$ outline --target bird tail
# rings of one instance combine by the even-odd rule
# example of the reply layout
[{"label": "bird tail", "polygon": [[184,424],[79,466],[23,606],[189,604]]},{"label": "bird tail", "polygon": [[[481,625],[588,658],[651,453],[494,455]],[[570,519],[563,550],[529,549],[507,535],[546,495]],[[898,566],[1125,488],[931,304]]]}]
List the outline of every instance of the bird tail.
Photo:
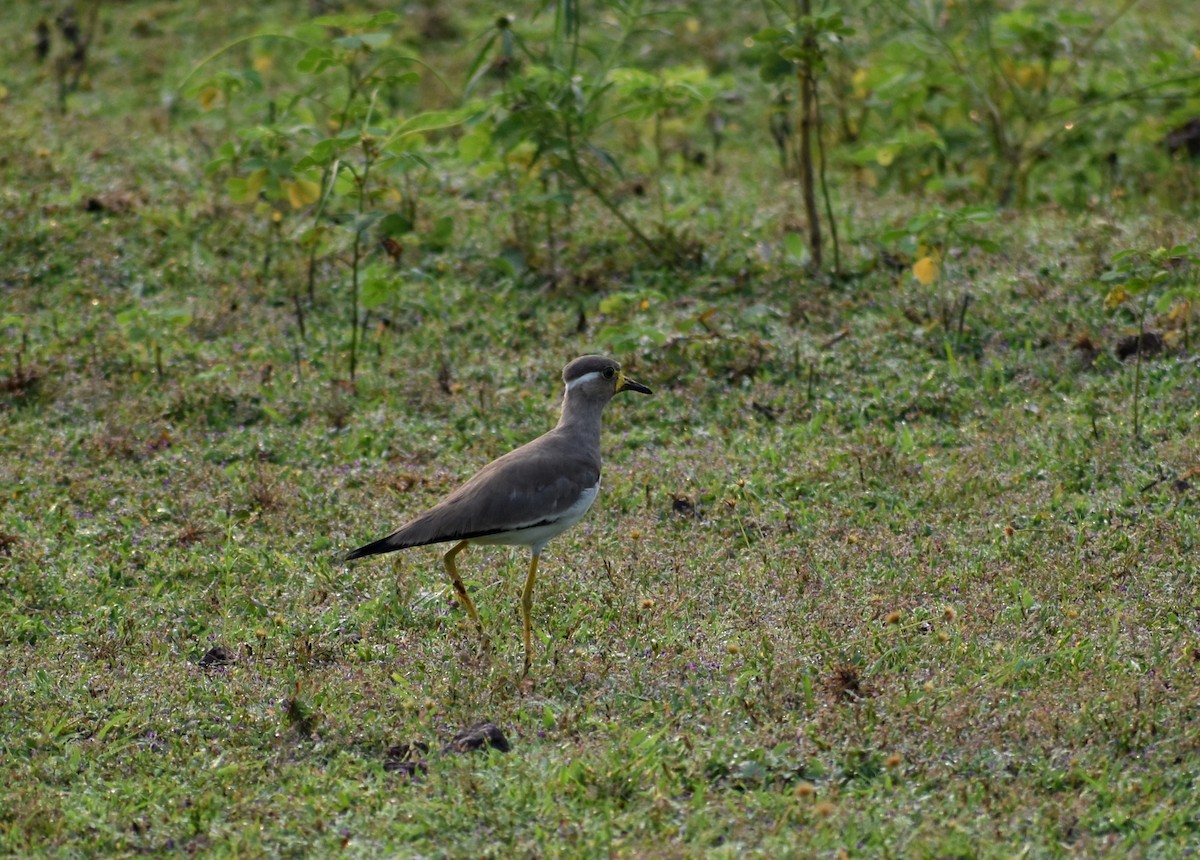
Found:
[{"label": "bird tail", "polygon": [[344,561],[350,561],[356,559],[406,548],[413,544],[399,537],[399,533],[395,533],[357,548],[346,554]]}]

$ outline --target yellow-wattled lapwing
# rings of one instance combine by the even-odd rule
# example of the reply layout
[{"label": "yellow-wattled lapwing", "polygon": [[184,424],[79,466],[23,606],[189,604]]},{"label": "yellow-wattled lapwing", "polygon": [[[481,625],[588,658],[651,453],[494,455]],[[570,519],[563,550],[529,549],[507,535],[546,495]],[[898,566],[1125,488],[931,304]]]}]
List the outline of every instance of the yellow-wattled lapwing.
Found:
[{"label": "yellow-wattled lapwing", "polygon": [[628,390],[650,395],[651,389],[627,377],[614,359],[587,354],[570,362],[562,371],[565,391],[559,423],[551,431],[495,460],[430,509],[387,536],[347,553],[346,560],[430,544],[456,542],[442,558],[455,590],[486,644],[487,638],[476,609],[457,570],[454,558],[471,543],[528,546],[532,556],[521,598],[524,639],[524,674],[528,673],[531,661],[531,604],[540,553],[548,541],[580,520],[594,502],[600,489],[601,459],[600,439],[602,410],[616,393]]}]

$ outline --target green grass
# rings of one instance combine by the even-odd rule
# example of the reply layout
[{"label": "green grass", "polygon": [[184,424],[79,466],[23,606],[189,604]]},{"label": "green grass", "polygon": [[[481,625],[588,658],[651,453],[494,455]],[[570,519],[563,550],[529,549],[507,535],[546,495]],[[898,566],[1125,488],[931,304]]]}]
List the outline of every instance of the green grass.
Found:
[{"label": "green grass", "polygon": [[[1112,349],[1137,323],[1105,312],[1096,278],[1116,249],[1199,242],[1193,215],[1136,195],[1098,211],[1025,210],[988,225],[1002,254],[966,253],[942,286],[875,268],[875,237],[929,203],[842,186],[854,280],[810,280],[782,252],[782,232],[800,204],[780,182],[770,141],[748,111],[721,175],[682,172],[670,180],[705,261],[681,275],[642,257],[600,209],[582,209],[567,249],[579,280],[548,289],[497,273],[509,226],[500,189],[461,194],[462,177],[428,177],[428,218],[456,215],[455,243],[445,252],[406,246],[398,294],[370,318],[355,386],[347,382],[345,262],[328,263],[301,339],[291,298],[304,262],[283,243],[262,273],[269,227],[202,176],[220,123],[193,110],[168,122],[160,97],[196,60],[253,25],[222,3],[198,16],[183,37],[171,3],[106,6],[90,85],[58,113],[52,76],[41,66],[8,72],[0,245],[0,759],[0,855],[81,856],[175,853],[221,856],[1185,857],[1200,848],[1198,501],[1200,395],[1194,355],[1177,346],[1144,362],[1142,437],[1132,437],[1133,366]],[[474,547],[458,559],[497,650],[487,661],[443,574],[438,548],[416,549],[345,567],[339,555],[422,510],[485,462],[553,425],[562,364],[583,351],[613,351],[655,396],[617,399],[606,413],[604,492],[586,520],[548,545],[536,594],[532,681],[522,685],[518,596],[526,559],[519,551]],[[466,754],[440,750],[459,730],[484,720],[498,724],[513,748]],[[26,52],[32,19],[4,25],[5,56]],[[414,774],[395,768],[404,744],[429,746]],[[88,198],[128,194],[128,205],[88,211]],[[973,296],[960,331],[952,309],[966,291]],[[1092,363],[1075,347],[1085,333],[1100,350]],[[465,32],[492,13],[462,11]],[[200,665],[220,645],[228,662]]]}]

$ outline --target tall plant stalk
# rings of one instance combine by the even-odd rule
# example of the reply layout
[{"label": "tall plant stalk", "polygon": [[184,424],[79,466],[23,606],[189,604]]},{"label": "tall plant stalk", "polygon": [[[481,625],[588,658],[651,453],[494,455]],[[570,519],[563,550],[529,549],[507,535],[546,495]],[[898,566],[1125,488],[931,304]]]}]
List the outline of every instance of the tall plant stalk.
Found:
[{"label": "tall plant stalk", "polygon": [[[821,224],[821,201],[824,207],[833,244],[835,270],[840,270],[840,251],[827,179],[818,78],[828,70],[821,39],[851,33],[840,14],[826,10],[814,16],[812,0],[796,0],[793,5],[781,0],[764,0],[764,11],[769,22],[781,15],[787,20],[783,25],[772,24],[758,34],[759,47],[755,48],[763,79],[798,88],[797,108],[799,123],[798,139],[793,140],[791,123],[783,112],[772,113],[771,132],[776,141],[786,171],[788,154],[792,157],[807,220],[808,269],[820,272],[824,263],[824,236]],[[788,99],[782,95],[779,110],[783,111]],[[818,182],[822,199],[818,202]]]},{"label": "tall plant stalk", "polygon": [[[807,220],[810,257],[810,267],[815,271],[820,271],[823,262],[821,225],[817,202],[812,140],[818,123],[816,116],[816,91],[815,68],[817,47],[812,25],[806,25],[802,43],[804,48],[798,70],[800,93],[800,133],[798,159],[802,194]],[[806,21],[811,15],[811,0],[800,0],[800,10]]]}]

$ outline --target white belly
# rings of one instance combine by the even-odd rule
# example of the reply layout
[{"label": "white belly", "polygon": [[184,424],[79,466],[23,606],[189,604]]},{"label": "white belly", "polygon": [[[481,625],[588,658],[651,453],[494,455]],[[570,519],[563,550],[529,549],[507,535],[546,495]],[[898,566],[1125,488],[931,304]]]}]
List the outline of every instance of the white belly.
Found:
[{"label": "white belly", "polygon": [[540,554],[541,550],[548,541],[579,521],[593,504],[599,493],[600,482],[584,491],[576,502],[563,512],[560,517],[553,522],[526,526],[519,525],[508,531],[493,535],[472,539],[471,543],[494,545],[521,545],[530,547],[534,555]]}]

